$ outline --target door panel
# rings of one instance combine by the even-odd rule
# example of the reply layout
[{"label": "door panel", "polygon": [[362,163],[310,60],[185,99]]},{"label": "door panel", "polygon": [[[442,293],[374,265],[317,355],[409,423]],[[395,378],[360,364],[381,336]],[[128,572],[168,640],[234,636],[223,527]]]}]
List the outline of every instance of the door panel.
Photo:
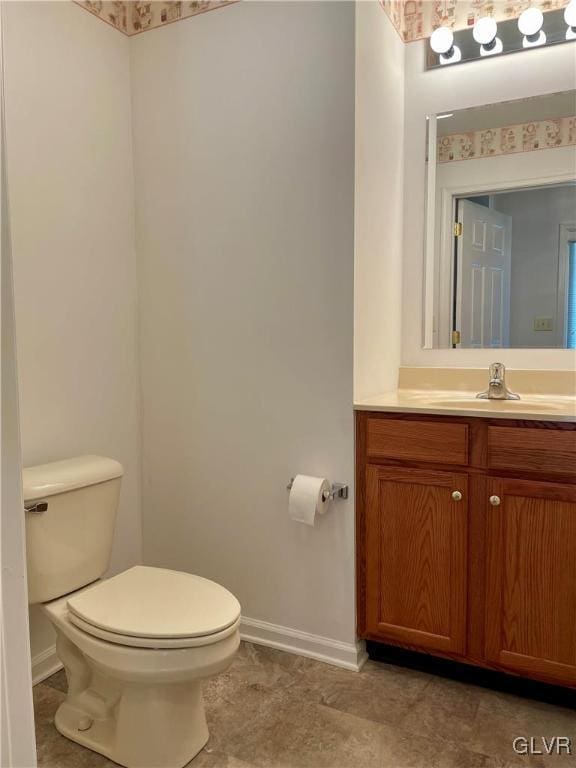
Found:
[{"label": "door panel", "polygon": [[458,276],[456,296],[456,329],[461,332],[460,346],[477,348],[488,347],[498,348],[509,344],[511,245],[512,219],[508,215],[467,200],[460,199],[458,203],[458,218],[463,228],[457,242],[457,267]]},{"label": "door panel", "polygon": [[[467,475],[414,469],[389,468],[368,465],[367,470],[367,633],[381,638],[427,649],[461,654],[465,653],[466,627],[468,481]],[[462,493],[462,500],[456,501],[451,497],[454,490]]]},{"label": "door panel", "polygon": [[500,506],[490,506],[487,498],[487,591],[486,614],[486,656],[489,661],[524,674],[533,673],[563,683],[576,683],[576,486],[502,479],[489,481],[489,495],[500,497]]}]

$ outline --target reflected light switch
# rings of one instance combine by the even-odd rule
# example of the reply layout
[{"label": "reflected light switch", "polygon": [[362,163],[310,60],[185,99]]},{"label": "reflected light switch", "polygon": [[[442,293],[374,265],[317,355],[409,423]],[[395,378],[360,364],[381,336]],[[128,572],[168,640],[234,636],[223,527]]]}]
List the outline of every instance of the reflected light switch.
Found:
[{"label": "reflected light switch", "polygon": [[553,318],[534,318],[533,331],[553,331]]}]

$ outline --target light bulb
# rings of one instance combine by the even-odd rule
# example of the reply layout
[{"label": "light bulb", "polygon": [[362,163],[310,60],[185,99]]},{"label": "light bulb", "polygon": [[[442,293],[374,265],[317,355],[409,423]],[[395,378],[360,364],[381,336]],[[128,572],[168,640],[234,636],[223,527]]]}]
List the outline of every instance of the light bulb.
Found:
[{"label": "light bulb", "polygon": [[442,65],[456,63],[461,61],[461,52],[458,46],[454,46],[454,36],[452,30],[447,27],[438,27],[432,34],[430,40],[430,45],[433,51],[439,55],[439,60]]},{"label": "light bulb", "polygon": [[476,22],[473,29],[473,38],[481,45],[480,50],[481,56],[488,56],[501,53],[503,49],[502,41],[497,36],[497,22],[491,17],[483,17]]},{"label": "light bulb", "polygon": [[430,40],[430,45],[433,51],[439,54],[446,54],[453,46],[454,36],[452,30],[447,27],[438,27],[432,34]]},{"label": "light bulb", "polygon": [[576,0],[572,0],[566,7],[564,13],[564,19],[567,25],[572,27],[576,27]]},{"label": "light bulb", "polygon": [[521,33],[526,36],[536,35],[541,29],[543,24],[544,18],[542,11],[534,7],[530,7],[521,14],[518,20],[518,27]]},{"label": "light bulb", "polygon": [[530,7],[522,13],[518,20],[518,27],[520,31],[524,36],[523,41],[523,47],[525,48],[543,45],[546,43],[546,35],[542,29],[544,18],[543,13],[538,9],[534,7]]},{"label": "light bulb", "polygon": [[564,14],[564,19],[567,25],[566,36],[566,40],[572,40],[576,39],[576,0],[572,0],[565,9]]},{"label": "light bulb", "polygon": [[475,22],[473,29],[473,37],[476,42],[483,45],[488,45],[493,42],[496,37],[497,31],[497,22],[491,17],[484,17]]}]

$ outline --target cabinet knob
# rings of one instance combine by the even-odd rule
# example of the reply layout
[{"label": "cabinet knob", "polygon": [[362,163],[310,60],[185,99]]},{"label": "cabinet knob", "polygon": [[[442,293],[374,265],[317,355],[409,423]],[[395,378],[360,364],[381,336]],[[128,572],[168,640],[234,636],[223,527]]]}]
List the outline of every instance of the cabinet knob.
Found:
[{"label": "cabinet knob", "polygon": [[453,500],[456,501],[461,501],[462,499],[462,494],[460,491],[456,490],[454,491],[453,491],[451,495]]},{"label": "cabinet knob", "polygon": [[489,500],[491,505],[494,506],[498,506],[501,504],[501,500],[499,496],[495,495],[491,495]]}]

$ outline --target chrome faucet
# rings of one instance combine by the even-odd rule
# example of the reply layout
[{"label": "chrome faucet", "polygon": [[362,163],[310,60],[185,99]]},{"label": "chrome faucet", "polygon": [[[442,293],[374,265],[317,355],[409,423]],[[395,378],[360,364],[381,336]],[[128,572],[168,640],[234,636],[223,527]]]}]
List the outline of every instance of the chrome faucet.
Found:
[{"label": "chrome faucet", "polygon": [[476,395],[476,397],[481,399],[516,400],[520,400],[520,396],[508,390],[505,381],[505,368],[504,364],[496,362],[491,364],[489,368],[489,382],[487,390]]}]

